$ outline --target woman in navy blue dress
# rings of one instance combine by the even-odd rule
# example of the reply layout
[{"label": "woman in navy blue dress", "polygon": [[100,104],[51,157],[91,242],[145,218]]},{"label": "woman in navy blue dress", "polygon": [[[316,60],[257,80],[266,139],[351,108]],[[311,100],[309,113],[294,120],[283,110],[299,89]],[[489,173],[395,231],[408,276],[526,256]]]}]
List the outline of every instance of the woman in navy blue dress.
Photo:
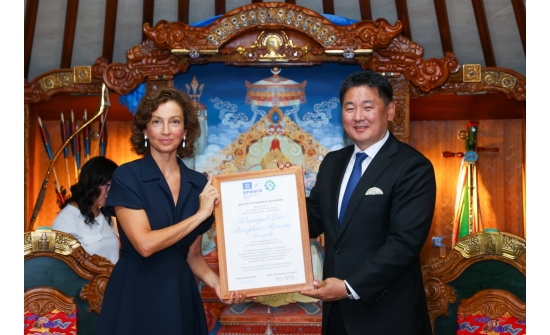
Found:
[{"label": "woman in navy blue dress", "polygon": [[[193,157],[195,140],[201,135],[196,108],[187,95],[174,88],[163,88],[147,94],[140,102],[132,126],[131,143],[135,152],[144,157],[122,165],[114,172],[105,210],[117,217],[122,248],[120,258],[113,270],[106,288],[96,334],[198,334],[203,335],[208,333],[204,311],[195,277],[214,289],[220,298],[220,283],[218,275],[210,268],[201,252],[202,235],[210,228],[214,220],[212,212],[220,197],[218,192],[204,175],[186,167],[180,158]],[[245,302],[246,295],[232,292],[231,297],[223,301],[228,304]]]}]

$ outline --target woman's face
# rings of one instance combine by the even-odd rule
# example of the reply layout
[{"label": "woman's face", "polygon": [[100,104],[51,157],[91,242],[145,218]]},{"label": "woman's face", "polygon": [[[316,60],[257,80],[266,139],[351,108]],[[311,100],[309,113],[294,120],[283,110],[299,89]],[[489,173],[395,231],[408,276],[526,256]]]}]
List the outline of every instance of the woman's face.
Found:
[{"label": "woman's face", "polygon": [[109,180],[106,184],[102,185],[99,186],[100,191],[100,195],[95,199],[94,204],[96,206],[101,207],[105,206],[106,201],[107,197],[111,184],[111,180]]},{"label": "woman's face", "polygon": [[147,124],[143,134],[147,136],[152,154],[157,153],[171,153],[176,151],[184,138],[186,131],[184,127],[184,119],[183,112],[179,105],[174,101],[168,101],[168,102],[160,104],[156,111],[153,112],[151,119]]}]

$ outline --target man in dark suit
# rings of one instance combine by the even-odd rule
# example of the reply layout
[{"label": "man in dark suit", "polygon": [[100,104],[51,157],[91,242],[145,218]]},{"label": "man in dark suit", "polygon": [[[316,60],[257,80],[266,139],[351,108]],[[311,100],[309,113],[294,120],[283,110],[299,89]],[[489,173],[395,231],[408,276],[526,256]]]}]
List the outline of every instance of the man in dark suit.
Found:
[{"label": "man in dark suit", "polygon": [[431,334],[431,330],[419,259],[419,255],[429,233],[434,212],[436,189],[434,170],[429,160],[412,147],[397,140],[388,130],[388,122],[393,119],[395,112],[391,82],[379,74],[369,70],[350,74],[343,82],[340,91],[343,128],[355,144],[327,154],[320,166],[316,182],[307,199],[307,207],[310,237],[315,238],[324,232],[325,238],[324,281],[314,281],[315,289],[300,293],[323,301],[323,335]]}]

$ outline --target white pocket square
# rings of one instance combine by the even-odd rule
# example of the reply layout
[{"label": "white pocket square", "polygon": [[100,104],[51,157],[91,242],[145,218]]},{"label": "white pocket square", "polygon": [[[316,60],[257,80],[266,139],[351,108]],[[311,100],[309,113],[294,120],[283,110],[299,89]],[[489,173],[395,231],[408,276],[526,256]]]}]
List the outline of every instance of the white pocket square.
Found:
[{"label": "white pocket square", "polygon": [[365,194],[366,195],[382,195],[383,193],[384,192],[380,189],[376,187],[373,187],[369,189],[368,190]]}]

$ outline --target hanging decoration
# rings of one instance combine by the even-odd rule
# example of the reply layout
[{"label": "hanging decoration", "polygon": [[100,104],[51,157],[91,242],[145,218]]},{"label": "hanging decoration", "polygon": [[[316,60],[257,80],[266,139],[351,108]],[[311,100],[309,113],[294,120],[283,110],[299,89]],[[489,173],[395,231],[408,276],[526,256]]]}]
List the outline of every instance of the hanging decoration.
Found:
[{"label": "hanging decoration", "polygon": [[[50,138],[46,128],[42,123],[40,116],[38,116],[38,123],[40,128],[42,141],[45,147],[46,152],[51,162],[53,158],[51,147]],[[63,204],[65,201],[65,190],[60,187],[57,175],[55,168],[53,168],[54,178],[55,178],[54,183],[56,192],[58,199],[58,204]]]},{"label": "hanging decoration", "polygon": [[106,152],[107,142],[107,133],[106,120],[106,116],[101,116],[101,121],[100,126],[101,124],[100,135],[100,154],[101,156],[105,156]]},{"label": "hanging decoration", "polygon": [[[91,127],[90,125],[85,127],[84,132],[84,154],[85,162],[89,162],[88,161],[90,157],[90,141],[91,131]],[[88,110],[84,109],[83,122],[84,125],[87,121],[87,111]]]},{"label": "hanging decoration", "polygon": [[[60,127],[62,143],[66,143],[65,142],[70,131],[68,123],[67,125],[65,124],[64,115],[63,111],[61,111],[61,116]],[[68,184],[67,183],[69,191],[70,189],[71,183],[70,179],[69,166],[69,147],[65,146],[63,150],[67,178]]]},{"label": "hanging decoration", "polygon": [[478,152],[483,151],[489,151],[498,152],[498,148],[485,148],[477,146],[478,121],[468,121],[466,130],[459,132],[459,138],[465,139],[465,152],[456,153],[445,151],[443,157],[460,157],[462,160],[456,188],[456,197],[454,209],[455,213],[453,221],[452,242],[453,246],[462,238],[470,234],[479,232],[483,230],[483,226],[479,206],[478,191],[477,168]]},{"label": "hanging decoration", "polygon": [[[53,156],[51,160],[48,168],[38,196],[35,205],[30,221],[27,227],[27,231],[32,230],[37,217],[44,200],[47,187],[49,180],[49,176],[52,169],[55,161],[61,152],[69,143],[75,137],[79,134],[79,131],[75,131],[75,132],[71,134],[56,152]],[[84,128],[89,125],[95,120],[102,115],[104,111],[110,104],[108,90],[105,84],[103,82],[100,97],[99,106],[96,115],[93,117],[83,125],[83,129]]]}]

